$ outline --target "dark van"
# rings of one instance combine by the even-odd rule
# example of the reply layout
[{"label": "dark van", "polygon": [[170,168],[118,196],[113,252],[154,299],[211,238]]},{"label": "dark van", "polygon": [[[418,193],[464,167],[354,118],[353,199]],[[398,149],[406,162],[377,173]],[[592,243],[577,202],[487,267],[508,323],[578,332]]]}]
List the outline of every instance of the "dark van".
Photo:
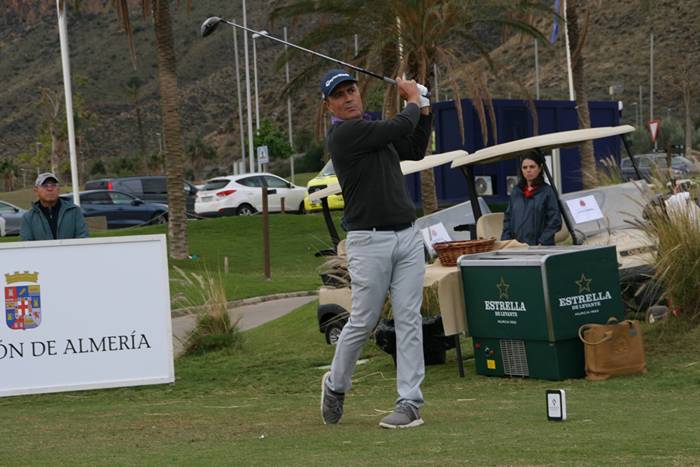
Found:
[{"label": "dark van", "polygon": [[[134,196],[144,201],[168,204],[166,176],[134,176],[132,177],[106,178],[88,181],[85,184],[85,190],[103,189],[120,191]],[[194,205],[197,189],[187,181],[183,181],[183,187],[186,197],[186,210],[188,215],[194,216]]]}]

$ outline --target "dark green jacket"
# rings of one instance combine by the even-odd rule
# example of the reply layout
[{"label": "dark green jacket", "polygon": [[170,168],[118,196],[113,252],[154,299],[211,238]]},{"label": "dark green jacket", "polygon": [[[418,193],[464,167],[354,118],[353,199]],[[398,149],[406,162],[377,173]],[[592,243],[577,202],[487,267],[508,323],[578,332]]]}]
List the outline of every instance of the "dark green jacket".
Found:
[{"label": "dark green jacket", "polygon": [[[61,199],[60,204],[57,227],[57,239],[62,239],[83,238],[88,237],[88,230],[82,213],[79,207],[74,204],[70,201],[65,199]],[[54,238],[48,221],[42,212],[37,201],[33,203],[32,208],[23,215],[20,231],[20,236],[22,241],[41,240],[53,240]]]},{"label": "dark green jacket", "polygon": [[512,190],[510,201],[505,213],[503,229],[502,240],[516,239],[520,242],[530,245],[555,245],[554,236],[562,228],[561,213],[553,189],[545,183],[536,190],[533,197],[529,199],[525,197],[521,188],[517,187]]}]

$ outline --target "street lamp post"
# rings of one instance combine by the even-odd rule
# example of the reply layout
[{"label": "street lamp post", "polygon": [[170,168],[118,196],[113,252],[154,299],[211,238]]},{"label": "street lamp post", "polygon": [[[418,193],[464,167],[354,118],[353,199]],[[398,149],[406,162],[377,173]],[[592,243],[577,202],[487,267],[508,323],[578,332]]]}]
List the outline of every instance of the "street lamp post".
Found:
[{"label": "street lamp post", "polygon": [[[288,89],[287,100],[288,128],[288,137],[290,146],[292,149],[292,153],[290,160],[291,182],[294,183],[295,174],[294,167],[294,148],[293,137],[292,114],[291,100]],[[285,74],[287,87],[289,84],[290,80],[289,67],[289,61],[287,56],[288,48],[287,44],[285,42]],[[283,30],[284,32],[284,41],[288,41],[287,32],[287,27],[285,26]],[[357,46],[357,34],[355,35],[356,45]],[[355,55],[357,55],[357,47],[356,47]]]},{"label": "street lamp post", "polygon": [[259,106],[259,98],[258,81],[257,64],[256,43],[256,39],[262,35],[267,34],[267,31],[262,30],[259,34],[252,34],[253,42],[253,66],[254,80],[255,108],[255,112],[256,132],[260,129]]},{"label": "street lamp post", "polygon": [[37,172],[37,176],[40,174],[39,153],[40,148],[44,146],[43,145],[41,142],[35,142],[35,149],[37,168],[36,166]]},{"label": "street lamp post", "polygon": [[254,86],[255,114],[255,125],[256,133],[260,130],[259,114],[259,107],[258,86],[257,67],[257,63],[256,44],[257,34],[253,34],[253,64]]},{"label": "street lamp post", "polygon": [[163,152],[162,137],[160,132],[155,132],[156,138],[157,136],[159,150],[158,155],[161,156]]},{"label": "street lamp post", "polygon": [[[235,28],[232,28],[233,32],[235,59],[235,63],[236,83],[238,106],[239,128],[241,144],[241,157],[243,169],[241,173],[245,173],[245,160],[246,162],[245,146],[244,127],[243,120],[242,101],[240,79],[240,73],[238,49],[237,32]],[[237,164],[234,161],[234,173],[238,172]]]},{"label": "street lamp post", "polygon": [[[251,172],[255,172],[254,149],[254,142],[252,126],[252,116],[251,101],[250,84],[249,69],[248,46],[248,34],[245,30],[243,34],[244,40],[244,60],[245,68],[246,90],[247,112],[248,140],[249,167]],[[243,20],[243,27],[246,28],[247,24],[246,1],[242,0]]]},{"label": "street lamp post", "polygon": [[161,133],[159,132],[155,132],[156,138],[157,136],[159,150],[158,155],[158,163],[160,166],[160,173],[164,173],[163,166],[163,149],[164,151],[163,137]]},{"label": "street lamp post", "polygon": [[80,205],[79,192],[79,178],[78,174],[74,124],[70,66],[70,59],[66,18],[66,0],[59,0],[56,2],[58,15],[59,35],[63,74],[66,114],[66,118],[69,148],[73,200],[75,205]]}]

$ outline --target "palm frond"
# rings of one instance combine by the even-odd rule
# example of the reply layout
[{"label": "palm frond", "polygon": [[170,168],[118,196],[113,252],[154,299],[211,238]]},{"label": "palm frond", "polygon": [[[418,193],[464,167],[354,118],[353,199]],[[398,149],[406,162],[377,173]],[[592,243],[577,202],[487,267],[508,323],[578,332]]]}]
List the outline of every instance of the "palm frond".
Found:
[{"label": "palm frond", "polygon": [[136,69],[137,58],[133,40],[133,31],[130,22],[128,0],[112,0],[112,6],[116,9],[119,23],[123,31],[127,34],[127,38],[130,58],[134,69]]}]

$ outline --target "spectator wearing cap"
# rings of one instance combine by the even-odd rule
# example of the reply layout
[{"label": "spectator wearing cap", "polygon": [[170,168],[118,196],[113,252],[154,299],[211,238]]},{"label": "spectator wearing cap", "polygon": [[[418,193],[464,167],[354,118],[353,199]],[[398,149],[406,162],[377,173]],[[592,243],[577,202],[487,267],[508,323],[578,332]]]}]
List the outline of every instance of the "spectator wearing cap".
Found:
[{"label": "spectator wearing cap", "polygon": [[20,236],[23,241],[81,238],[88,237],[87,227],[80,208],[68,200],[59,198],[59,181],[57,176],[50,172],[46,172],[39,175],[35,181],[34,191],[37,196],[37,201],[33,203],[32,208],[25,213],[22,219],[20,231]]},{"label": "spectator wearing cap", "polygon": [[327,144],[345,201],[342,225],[347,232],[346,247],[352,286],[352,310],[337,343],[331,370],[324,375],[322,385],[321,410],[324,424],[338,424],[342,418],[345,394],[350,390],[356,362],[370,334],[378,322],[387,293],[391,290],[392,310],[396,325],[397,357],[396,399],[394,411],[381,420],[380,426],[386,428],[407,428],[422,425],[420,409],[424,401],[420,387],[425,373],[422,340],[422,320],[420,312],[425,268],[422,237],[415,225],[415,207],[408,194],[400,164],[400,160],[419,160],[424,157],[431,131],[430,99],[421,96],[415,81],[396,78],[399,93],[407,103],[403,111],[392,118],[381,121],[368,121],[363,118],[363,104],[355,77],[342,70],[330,70],[321,81],[321,89],[326,107],[333,115],[333,123],[327,134]]}]

